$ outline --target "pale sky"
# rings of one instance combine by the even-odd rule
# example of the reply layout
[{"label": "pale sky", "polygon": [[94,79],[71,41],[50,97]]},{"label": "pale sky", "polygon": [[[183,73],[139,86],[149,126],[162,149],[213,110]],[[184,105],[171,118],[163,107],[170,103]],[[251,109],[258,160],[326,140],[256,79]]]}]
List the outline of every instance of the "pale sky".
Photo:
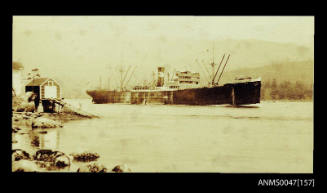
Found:
[{"label": "pale sky", "polygon": [[[184,66],[188,63],[193,64],[194,60],[201,51],[212,47],[214,41],[216,49],[222,51],[216,54],[220,56],[227,47],[216,42],[227,40],[260,40],[283,43],[291,43],[306,46],[313,48],[314,36],[314,16],[270,17],[248,16],[244,17],[234,16],[225,17],[219,16],[13,16],[13,61],[19,61],[27,68],[39,67],[44,74],[61,73],[73,76],[102,75],[113,69],[117,70],[117,64],[144,66],[137,69],[139,75],[142,70],[149,71],[156,70],[156,66],[164,64]],[[235,66],[241,66],[241,62],[235,61]],[[232,57],[237,58],[236,53]]]},{"label": "pale sky", "polygon": [[305,44],[312,43],[312,39],[314,34],[314,16],[246,16],[242,17],[238,16],[14,16],[13,22],[14,30],[23,30],[27,31],[40,30],[56,30],[65,32],[86,31],[95,35],[100,34],[102,35],[114,33],[121,33],[120,36],[124,38],[130,36],[130,38],[141,36],[153,36],[164,35],[170,37],[186,37],[195,38],[198,36],[205,36],[210,39],[223,39],[227,38],[236,39],[256,39],[281,42],[289,42],[301,44]]}]

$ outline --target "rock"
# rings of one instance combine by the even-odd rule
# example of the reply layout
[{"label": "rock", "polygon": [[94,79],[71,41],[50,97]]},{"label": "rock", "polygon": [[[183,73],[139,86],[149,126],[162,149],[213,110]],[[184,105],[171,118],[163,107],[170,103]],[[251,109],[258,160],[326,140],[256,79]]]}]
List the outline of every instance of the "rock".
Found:
[{"label": "rock", "polygon": [[12,120],[17,121],[19,121],[23,119],[21,115],[14,113],[13,112]]},{"label": "rock", "polygon": [[43,116],[42,115],[42,113],[38,113],[34,114],[35,118]]},{"label": "rock", "polygon": [[118,164],[117,166],[115,166],[112,170],[113,172],[118,173],[123,173],[123,171]]},{"label": "rock", "polygon": [[20,130],[22,130],[18,127],[14,127],[13,129],[12,127],[12,132],[15,133],[16,133]]},{"label": "rock", "polygon": [[40,149],[42,150],[38,150],[33,157],[34,159],[35,160],[40,161],[55,162],[55,159],[60,156],[65,155],[63,152],[49,150],[47,149]]},{"label": "rock", "polygon": [[70,160],[68,156],[64,155],[60,156],[55,159],[55,166],[59,168],[64,168],[68,166],[70,166]]},{"label": "rock", "polygon": [[46,118],[42,117],[39,117],[35,119],[32,122],[32,128],[51,128],[62,127],[62,124],[60,122],[56,121]]},{"label": "rock", "polygon": [[122,164],[124,165],[119,165],[115,166],[112,170],[113,172],[118,173],[131,172],[131,170],[132,169],[128,168],[126,164]]},{"label": "rock", "polygon": [[61,169],[71,165],[69,157],[62,152],[58,151],[55,151],[43,149],[42,150],[38,150],[34,156],[34,160],[38,161],[37,162],[37,165],[42,168],[46,168],[48,170],[52,170]]},{"label": "rock", "polygon": [[32,118],[29,116],[23,115],[23,119],[25,119],[26,120]]},{"label": "rock", "polygon": [[13,150],[12,151],[12,161],[26,160],[30,160],[31,158],[31,156],[26,151],[19,149],[15,149]]},{"label": "rock", "polygon": [[25,115],[28,116],[34,115],[30,112],[26,112]]},{"label": "rock", "polygon": [[20,105],[24,100],[25,99],[20,96],[13,96],[12,99],[12,105],[13,109],[16,109],[18,105],[19,107]]},{"label": "rock", "polygon": [[94,161],[98,159],[100,157],[98,153],[97,153],[83,152],[85,153],[77,154],[70,154],[73,156],[74,160],[82,162],[87,162]]},{"label": "rock", "polygon": [[35,110],[35,104],[32,102],[23,102],[18,106],[16,107],[16,111],[19,112],[34,112]]},{"label": "rock", "polygon": [[99,173],[105,173],[107,172],[107,168],[104,166],[97,163],[91,163],[86,165],[79,167],[81,168],[78,168],[77,172],[84,172]]},{"label": "rock", "polygon": [[36,163],[30,160],[19,160],[21,161],[16,161],[12,163],[12,172],[35,172],[40,171],[40,169],[36,164]]},{"label": "rock", "polygon": [[64,106],[61,110],[61,113],[67,114],[76,115],[80,117],[89,118],[94,118],[98,117],[94,115],[81,110],[82,109],[78,109],[67,103],[66,102]]},{"label": "rock", "polygon": [[32,140],[31,141],[31,145],[35,147],[39,147],[40,143],[40,141],[39,136],[33,136]]},{"label": "rock", "polygon": [[47,169],[48,170],[52,170],[53,166],[53,163],[49,162],[41,161],[35,161],[35,163],[36,163],[38,167]]},{"label": "rock", "polygon": [[18,112],[24,112],[26,110],[22,107],[17,107],[15,111]]}]

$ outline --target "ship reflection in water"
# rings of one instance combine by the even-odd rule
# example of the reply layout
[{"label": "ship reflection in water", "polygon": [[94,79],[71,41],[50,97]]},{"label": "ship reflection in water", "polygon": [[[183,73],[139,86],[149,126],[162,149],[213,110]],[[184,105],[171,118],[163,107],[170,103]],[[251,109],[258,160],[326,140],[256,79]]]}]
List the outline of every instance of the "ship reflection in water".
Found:
[{"label": "ship reflection in water", "polygon": [[91,99],[68,101],[77,106],[80,102],[86,111],[100,115],[99,119],[94,119],[66,122],[63,128],[39,130],[33,130],[25,134],[14,134],[18,143],[13,143],[13,148],[19,148],[34,151],[40,148],[49,148],[58,150],[68,154],[83,151],[97,152],[100,156],[98,161],[102,163],[108,168],[112,168],[118,164],[127,164],[135,172],[254,172],[309,173],[313,171],[313,102],[262,102],[261,104],[245,106],[240,108],[232,108],[228,105],[200,106],[178,105],[150,105],[102,104],[92,104]]}]

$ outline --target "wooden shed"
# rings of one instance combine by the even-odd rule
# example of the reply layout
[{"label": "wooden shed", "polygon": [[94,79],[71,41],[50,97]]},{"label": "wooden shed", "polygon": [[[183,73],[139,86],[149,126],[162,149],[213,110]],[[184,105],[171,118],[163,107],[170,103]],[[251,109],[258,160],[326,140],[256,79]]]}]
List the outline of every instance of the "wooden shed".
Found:
[{"label": "wooden shed", "polygon": [[61,87],[58,82],[50,78],[36,78],[29,82],[25,87],[25,92],[33,92],[38,95],[37,96],[39,100],[50,98],[61,98]]}]

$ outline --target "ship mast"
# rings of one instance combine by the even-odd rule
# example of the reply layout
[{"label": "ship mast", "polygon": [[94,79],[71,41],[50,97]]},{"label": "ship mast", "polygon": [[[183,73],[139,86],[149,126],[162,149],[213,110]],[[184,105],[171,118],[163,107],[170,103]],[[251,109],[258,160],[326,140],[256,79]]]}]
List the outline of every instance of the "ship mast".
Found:
[{"label": "ship mast", "polygon": [[220,75],[216,84],[218,85],[220,79],[224,71],[226,65],[229,59],[230,55],[231,54],[229,54],[224,66],[221,73],[220,74]]},{"label": "ship mast", "polygon": [[[131,78],[133,75],[137,67],[138,66],[135,66],[130,74],[129,73],[132,67],[131,65],[130,65],[127,70],[126,72],[123,67],[122,65],[119,70],[120,74],[120,90],[123,91],[126,85],[130,82]],[[128,77],[128,81],[127,79]]]},{"label": "ship mast", "polygon": [[204,77],[207,79],[208,83],[210,83],[210,74],[208,70],[204,64],[199,62],[198,61],[196,58],[195,62],[201,66],[203,68],[201,68],[205,75],[206,72],[207,74],[208,75]]},{"label": "ship mast", "polygon": [[213,83],[214,85],[214,81],[220,68],[225,56],[225,54],[224,54],[221,61],[215,74],[213,78]]},{"label": "ship mast", "polygon": [[[125,84],[126,86],[128,84],[131,79],[131,78],[134,74],[135,70],[136,70],[137,66],[135,66],[132,71],[129,77],[129,78]],[[127,73],[126,74],[127,76]]]},{"label": "ship mast", "polygon": [[120,89],[122,92],[123,88],[123,83],[122,78],[123,80],[123,74],[124,70],[121,64],[119,71],[120,73]]},{"label": "ship mast", "polygon": [[120,74],[120,91],[123,91],[123,74],[124,72],[123,65],[125,61],[124,58],[125,54],[124,56],[125,48],[125,44],[123,44],[123,49],[121,53],[121,62],[119,70]]},{"label": "ship mast", "polygon": [[[218,70],[215,70],[215,66],[216,66],[214,59],[215,59],[214,52],[214,50],[215,48],[213,43],[212,54],[212,62],[210,64],[212,69],[210,73],[207,67],[202,63],[197,61],[199,60],[197,59],[194,61],[199,64],[200,63],[201,63],[202,69],[203,71],[207,72],[208,77],[207,75],[206,77],[208,81],[208,84],[212,86],[217,85],[218,85],[218,83],[221,78],[225,68],[230,56],[230,54],[229,54],[221,72],[220,73],[219,72],[220,68],[221,67],[224,60],[226,54],[224,54],[221,60],[217,69]],[[218,74],[219,73],[219,76],[218,80],[216,83],[215,80]],[[207,52],[209,52],[209,58],[210,56],[210,52],[208,50],[210,49],[207,49]]]},{"label": "ship mast", "polygon": [[219,74],[220,67],[221,67],[224,60],[226,54],[224,54],[222,58],[216,71],[217,72],[213,72],[215,71],[215,66],[216,64],[214,62],[214,46],[213,46],[212,63],[211,62],[212,70],[211,82],[211,86],[219,85],[218,84],[222,76],[227,63],[230,57],[230,54],[229,54],[225,63],[222,70],[219,75],[218,81],[216,83],[215,80],[216,79],[218,72]]},{"label": "ship mast", "polygon": [[212,60],[211,67],[212,65],[212,73],[211,71],[212,75],[211,73],[212,80],[211,83],[213,86],[214,82],[214,70],[215,66],[214,59],[214,43],[213,45]]},{"label": "ship mast", "polygon": [[125,74],[123,79],[122,80],[122,84],[124,87],[124,83],[126,79],[128,73],[131,68],[131,66],[129,66]]}]

